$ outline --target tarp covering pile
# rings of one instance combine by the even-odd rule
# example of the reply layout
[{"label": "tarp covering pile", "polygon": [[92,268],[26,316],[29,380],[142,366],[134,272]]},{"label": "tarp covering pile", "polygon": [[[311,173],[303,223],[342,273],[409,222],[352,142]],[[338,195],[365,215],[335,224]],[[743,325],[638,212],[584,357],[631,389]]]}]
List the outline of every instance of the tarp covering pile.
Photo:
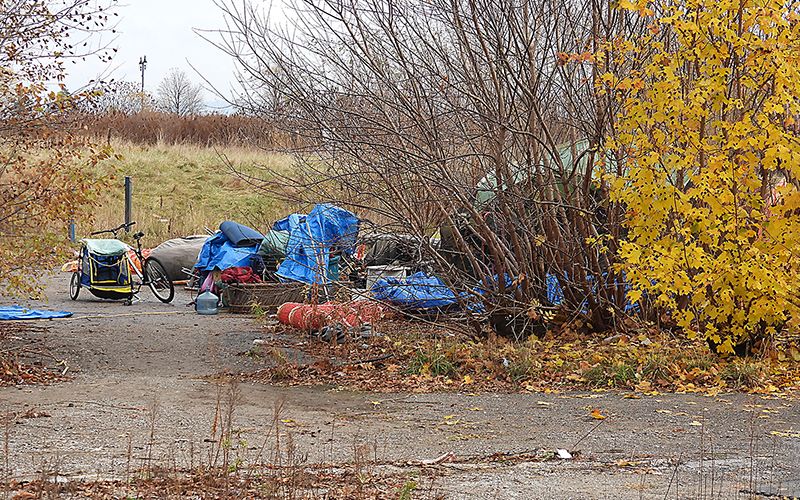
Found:
[{"label": "tarp covering pile", "polygon": [[206,235],[193,235],[188,237],[171,239],[163,242],[150,251],[150,256],[157,258],[164,266],[170,278],[175,282],[187,279],[187,276],[182,269],[190,269],[195,266],[200,252],[205,242],[209,237]]},{"label": "tarp covering pile", "polygon": [[276,231],[288,231],[289,237],[286,247],[286,258],[279,266],[277,274],[283,281],[297,281],[312,284],[325,284],[336,276],[330,276],[329,268],[332,253],[339,251],[353,252],[359,228],[359,219],[348,211],[331,204],[318,204],[308,215],[293,214],[275,223],[272,228]]},{"label": "tarp covering pile", "polygon": [[[372,295],[377,300],[389,304],[402,310],[410,311],[450,307],[458,302],[456,295],[438,278],[420,272],[406,278],[384,278],[377,281],[371,288]],[[563,302],[563,294],[557,279],[554,275],[547,274],[547,298],[554,306]],[[474,311],[482,310],[482,306],[475,298],[487,292],[481,283],[471,293],[465,292],[461,294],[461,298],[468,303],[468,307]],[[507,289],[511,294],[512,281],[509,277],[505,276]],[[498,275],[491,278],[490,283],[498,283]]]},{"label": "tarp covering pile", "polygon": [[[206,272],[216,269],[222,270],[234,267],[249,267],[251,263],[250,258],[255,255],[263,237],[259,239],[255,236],[261,234],[254,230],[233,222],[227,221],[220,224],[221,231],[208,238],[200,251],[195,267],[201,271]],[[249,246],[240,247],[236,244],[241,244]]]},{"label": "tarp covering pile", "polygon": [[421,310],[435,308],[444,308],[457,302],[455,294],[438,278],[420,272],[405,278],[384,278],[377,281],[371,289],[374,298],[403,310]]}]

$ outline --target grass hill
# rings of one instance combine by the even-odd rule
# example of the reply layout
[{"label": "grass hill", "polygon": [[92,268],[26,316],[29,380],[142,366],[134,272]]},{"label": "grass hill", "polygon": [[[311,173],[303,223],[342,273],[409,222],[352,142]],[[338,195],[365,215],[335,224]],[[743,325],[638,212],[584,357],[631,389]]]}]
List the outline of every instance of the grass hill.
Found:
[{"label": "grass hill", "polygon": [[[166,239],[194,234],[205,234],[205,227],[215,231],[222,221],[233,220],[263,232],[275,221],[296,210],[261,189],[271,179],[265,167],[286,172],[290,167],[291,157],[272,153],[254,147],[231,146],[220,149],[190,144],[171,145],[160,143],[151,146],[113,141],[112,146],[120,158],[98,166],[98,174],[114,175],[113,188],[100,197],[93,227],[76,227],[78,239],[93,231],[115,227],[124,222],[124,182],[127,175],[132,180],[132,220],[136,221],[136,229],[146,232],[146,243],[154,245]],[[233,171],[244,173],[244,177]]]}]

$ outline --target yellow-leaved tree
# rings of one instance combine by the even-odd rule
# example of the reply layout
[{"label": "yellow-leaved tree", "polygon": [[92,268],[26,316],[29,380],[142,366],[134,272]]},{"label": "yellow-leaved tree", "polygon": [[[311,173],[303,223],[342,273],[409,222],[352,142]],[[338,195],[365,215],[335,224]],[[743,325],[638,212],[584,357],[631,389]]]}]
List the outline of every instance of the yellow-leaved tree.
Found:
[{"label": "yellow-leaved tree", "polygon": [[621,175],[607,174],[613,185],[612,196],[624,206],[628,237],[619,246],[620,267],[632,289],[629,298],[653,304],[692,335],[703,334],[719,352],[733,352],[736,346],[786,328],[795,331],[800,320],[800,142],[796,133],[800,111],[800,19],[796,6],[777,0],[690,0],[654,5],[641,1],[620,0],[620,8],[654,19],[646,39],[609,41],[604,57],[639,58],[644,64],[642,72],[625,75],[604,74],[598,80],[598,90],[611,98],[623,99],[622,114],[616,118],[612,149],[626,166]]}]

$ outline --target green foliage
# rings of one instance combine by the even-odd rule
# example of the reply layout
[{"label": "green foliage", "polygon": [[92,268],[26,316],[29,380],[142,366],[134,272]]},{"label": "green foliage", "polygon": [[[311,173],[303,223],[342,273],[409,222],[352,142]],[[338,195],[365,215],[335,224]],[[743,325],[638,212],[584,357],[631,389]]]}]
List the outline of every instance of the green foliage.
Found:
[{"label": "green foliage", "polygon": [[411,355],[409,359],[408,373],[425,376],[429,375],[444,376],[450,376],[456,374],[456,367],[448,358],[438,342],[433,344],[424,344],[418,347]]},{"label": "green foliage", "polygon": [[414,491],[416,491],[418,483],[412,480],[408,480],[399,490],[399,500],[411,500]]},{"label": "green foliage", "polygon": [[[629,297],[635,300],[645,298],[669,313],[677,325],[694,335],[699,333],[719,345],[720,352],[732,352],[734,346],[747,338],[768,335],[787,324],[793,332],[798,327],[789,320],[798,317],[798,267],[800,224],[800,146],[793,132],[800,109],[800,16],[777,1],[732,0],[728,1],[693,0],[666,5],[662,15],[651,24],[651,36],[640,40],[608,43],[610,58],[632,58],[645,63],[643,72],[626,75],[604,74],[599,80],[599,91],[622,100],[623,110],[617,121],[614,150],[627,167],[622,176],[607,175],[613,186],[612,198],[625,206],[628,239],[619,245],[620,268],[634,288]],[[645,2],[621,1],[620,7],[652,16]]]}]

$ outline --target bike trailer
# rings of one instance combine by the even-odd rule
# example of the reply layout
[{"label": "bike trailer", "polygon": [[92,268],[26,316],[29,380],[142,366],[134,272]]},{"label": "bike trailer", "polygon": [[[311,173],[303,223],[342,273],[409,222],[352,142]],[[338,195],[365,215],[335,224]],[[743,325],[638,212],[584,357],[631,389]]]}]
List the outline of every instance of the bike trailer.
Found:
[{"label": "bike trailer", "polygon": [[126,254],[130,248],[124,242],[114,239],[82,239],[81,244],[81,285],[89,289],[92,294],[100,298],[111,299],[129,299],[133,293],[130,264]]}]

